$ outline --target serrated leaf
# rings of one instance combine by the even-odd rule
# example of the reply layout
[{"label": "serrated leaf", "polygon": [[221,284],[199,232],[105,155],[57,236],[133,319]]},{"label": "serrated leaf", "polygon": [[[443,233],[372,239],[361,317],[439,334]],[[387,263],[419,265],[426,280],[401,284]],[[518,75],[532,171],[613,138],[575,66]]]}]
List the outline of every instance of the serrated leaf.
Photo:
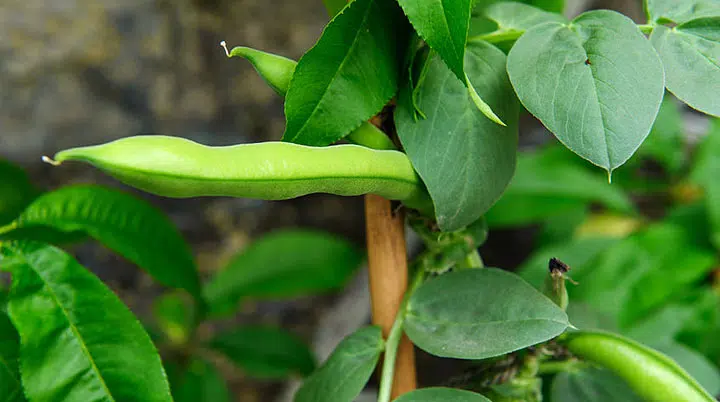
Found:
[{"label": "serrated leaf", "polygon": [[393,401],[396,402],[445,402],[449,401],[458,402],[492,402],[481,394],[459,389],[436,387],[431,387],[417,390],[406,393]]},{"label": "serrated leaf", "polygon": [[549,12],[535,6],[530,5],[517,2],[498,2],[487,7],[484,11],[484,15],[491,20],[496,22],[500,31],[525,31],[536,25],[548,22],[564,23],[568,21],[564,17],[557,13]]},{"label": "serrated leaf", "polygon": [[622,379],[609,371],[601,368],[590,367],[579,370],[562,372],[555,376],[552,382],[550,401],[555,402],[601,402],[612,401],[635,402],[644,402]]},{"label": "serrated leaf", "polygon": [[508,55],[508,72],[514,88],[524,106],[534,115],[565,145],[575,153],[610,172],[624,163],[638,148],[650,131],[664,94],[664,78],[663,67],[657,54],[631,19],[612,11],[599,10],[583,13],[569,24],[547,23],[530,28],[515,44]]},{"label": "serrated leaf", "polygon": [[20,361],[24,389],[29,400],[56,401],[172,401],[164,371],[156,349],[138,321],[123,303],[97,278],[64,252],[51,246],[29,242],[15,242],[3,245],[3,255],[13,259],[12,272],[13,280],[8,307],[9,314],[20,335],[21,342]]},{"label": "serrated leaf", "polygon": [[649,22],[673,22],[677,24],[693,19],[707,16],[720,15],[720,1],[716,0],[646,0],[646,10]]},{"label": "serrated leaf", "polygon": [[171,364],[167,365],[168,376],[170,380],[173,398],[175,402],[231,402],[230,392],[224,379],[214,366],[206,361],[199,358],[194,358],[187,366],[184,370],[176,365]]},{"label": "serrated leaf", "polygon": [[332,17],[333,17],[339,12],[346,6],[347,2],[346,0],[323,0],[323,3],[331,18]]},{"label": "serrated leaf", "polygon": [[315,367],[315,360],[312,353],[304,342],[293,334],[278,328],[258,326],[243,326],[224,333],[218,334],[207,343],[210,348],[221,353],[243,370],[249,376],[259,378],[282,378],[293,374],[308,375]]},{"label": "serrated leaf", "polygon": [[330,144],[342,138],[381,110],[396,92],[402,63],[402,53],[409,29],[401,10],[394,1],[378,0],[354,0],[329,22],[317,44],[299,60],[292,77],[285,101],[286,127],[282,140],[301,144],[321,146]]},{"label": "serrated leaf", "polygon": [[606,179],[589,171],[570,152],[559,146],[552,146],[533,151],[519,154],[515,174],[506,190],[498,201],[485,215],[490,227],[505,227],[525,225],[539,222],[545,219],[594,203],[599,203],[615,211],[630,214],[634,213],[634,207],[627,195],[619,188],[608,183]]},{"label": "serrated leaf", "polygon": [[405,330],[408,336],[418,347],[436,356],[466,359],[483,359],[504,354],[546,341],[562,333],[569,325],[567,315],[551,301],[516,275],[498,269],[487,268],[452,272],[426,282],[413,294],[408,303]]},{"label": "serrated leaf", "polygon": [[31,182],[23,169],[7,161],[0,159],[0,226],[7,224],[17,217],[18,214],[39,195],[39,192]]},{"label": "serrated leaf", "polygon": [[673,28],[657,25],[653,30],[650,40],[660,56],[665,67],[666,83],[668,90],[685,103],[701,112],[720,117],[720,50],[720,16],[690,20]]},{"label": "serrated leaf", "polygon": [[238,253],[223,270],[216,274],[204,287],[204,293],[211,310],[217,314],[232,312],[237,304],[244,298],[285,298],[318,293],[341,288],[350,278],[359,266],[363,258],[361,251],[347,241],[323,232],[308,230],[283,230],[266,235]]},{"label": "serrated leaf", "polygon": [[469,44],[466,54],[466,70],[473,84],[484,98],[490,101],[508,126],[503,127],[487,120],[475,107],[467,95],[462,83],[455,80],[451,72],[437,56],[433,57],[423,80],[417,88],[417,103],[427,118],[415,121],[414,110],[406,106],[413,104],[406,99],[411,96],[409,87],[401,91],[400,100],[395,116],[399,137],[416,170],[427,187],[435,206],[435,211],[440,229],[447,231],[456,230],[477,220],[497,199],[506,187],[514,172],[517,138],[518,105],[512,94],[505,70],[505,55],[498,49],[484,42]]},{"label": "serrated leaf", "polygon": [[385,345],[380,328],[375,326],[361,328],[341,341],[325,363],[306,379],[302,386],[295,395],[294,402],[352,402],[360,393],[365,386],[373,372]]},{"label": "serrated leaf", "polygon": [[53,192],[45,194],[34,201],[13,223],[14,228],[23,229],[48,228],[67,233],[82,232],[87,234],[139,266],[164,285],[184,289],[197,297],[200,297],[200,283],[189,247],[167,217],[149,204],[122,192],[98,186],[83,185],[65,187]]},{"label": "serrated leaf", "polygon": [[20,341],[19,336],[14,326],[4,311],[0,308],[0,401],[7,402],[20,402],[26,400],[24,396],[20,378],[19,365],[19,355]]}]

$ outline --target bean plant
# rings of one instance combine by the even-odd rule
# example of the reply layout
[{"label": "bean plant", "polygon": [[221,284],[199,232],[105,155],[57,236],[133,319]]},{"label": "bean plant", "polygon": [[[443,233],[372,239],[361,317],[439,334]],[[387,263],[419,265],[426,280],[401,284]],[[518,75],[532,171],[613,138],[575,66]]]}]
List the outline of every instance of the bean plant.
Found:
[{"label": "bean plant", "polygon": [[[214,148],[168,136],[133,136],[105,144],[63,150],[45,161],[57,165],[74,160],[89,163],[130,186],[165,197],[227,196],[279,200],[317,193],[366,196],[371,287],[375,325],[362,327],[339,343],[333,354],[306,378],[295,396],[295,402],[354,401],[380,364],[378,402],[579,400],[600,392],[624,392],[604,400],[713,401],[717,388],[705,379],[695,379],[682,364],[625,332],[583,322],[590,314],[569,314],[580,292],[612,314],[619,308],[614,298],[603,297],[591,272],[576,282],[561,252],[544,261],[536,288],[518,274],[485,266],[477,248],[486,241],[486,227],[499,219],[534,219],[549,211],[568,211],[580,200],[602,201],[612,209],[633,209],[626,199],[607,190],[623,179],[623,168],[650,134],[667,92],[698,112],[720,117],[720,3],[714,0],[645,0],[646,23],[639,25],[616,11],[594,9],[569,20],[561,15],[562,2],[520,2],[404,0],[324,0],[331,18],[317,42],[297,61],[246,47],[225,48],[229,57],[245,57],[284,101],[286,125],[281,141]],[[20,333],[20,382],[29,400],[171,400],[161,362],[140,328],[98,282],[59,253],[28,241],[4,241],[3,266],[14,274],[7,312]],[[613,316],[623,325],[657,307],[657,266],[650,257],[642,270],[635,270],[635,248],[620,245],[607,258],[606,280],[621,282],[646,273],[626,302],[637,305]],[[201,289],[187,255],[142,254],[132,247],[125,254],[165,285],[187,290],[199,311],[214,311],[213,299]],[[416,390],[412,354],[406,341],[434,356],[472,361],[476,368],[464,380]],[[552,152],[518,160],[518,122],[525,111],[537,118],[561,145]],[[402,216],[426,244],[426,250],[406,267],[389,255],[403,240],[385,236],[385,243],[376,241],[392,220]],[[58,222],[66,212],[118,219],[91,200],[73,209],[49,202]],[[63,225],[63,233],[85,232],[103,238],[111,249],[121,242],[118,234],[86,227],[83,221]],[[716,196],[713,152],[697,178],[712,199]],[[592,165],[607,172],[603,181],[554,162],[567,159],[571,151],[570,164]],[[136,234],[155,230],[156,221],[126,217]],[[372,268],[385,252],[402,276]],[[690,282],[707,269],[681,265],[672,267]],[[383,292],[394,287],[405,293],[394,306],[380,302]],[[56,305],[61,326],[41,313],[47,305]],[[662,228],[633,236],[633,243],[664,234]],[[114,306],[102,315],[89,313],[104,303]],[[21,217],[10,226],[18,230],[31,219]],[[528,164],[547,176],[526,175]],[[394,320],[388,324],[378,317],[390,311]],[[670,161],[673,151],[655,151]],[[708,217],[717,225],[717,211],[714,207]],[[156,269],[150,260],[176,269]],[[108,337],[106,327],[118,330]],[[150,236],[157,243],[168,239]],[[66,297],[70,306],[58,305]]]}]

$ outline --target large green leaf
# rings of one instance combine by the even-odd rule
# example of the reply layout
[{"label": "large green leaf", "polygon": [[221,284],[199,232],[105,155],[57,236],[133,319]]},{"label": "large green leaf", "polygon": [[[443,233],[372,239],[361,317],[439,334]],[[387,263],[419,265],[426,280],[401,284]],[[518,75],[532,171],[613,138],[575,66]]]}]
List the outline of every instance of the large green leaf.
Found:
[{"label": "large green leaf", "polygon": [[174,364],[167,364],[166,368],[172,391],[172,395],[175,402],[231,402],[230,392],[225,381],[213,365],[199,358],[194,358],[184,369]]},{"label": "large green leaf", "polygon": [[296,336],[284,330],[272,327],[256,326],[243,326],[227,332],[218,334],[207,343],[209,347],[221,353],[252,377],[263,378],[281,378],[293,374],[308,375],[315,367],[315,360],[312,353],[304,342]]},{"label": "large green leaf", "polygon": [[192,335],[194,328],[197,313],[192,302],[186,294],[177,291],[166,293],[158,297],[153,301],[152,310],[156,328],[160,330],[164,337],[172,343],[179,345],[185,345]]},{"label": "large green leaf", "polygon": [[103,187],[82,185],[65,187],[53,192],[45,194],[37,199],[12,223],[17,229],[50,228],[64,232],[84,232],[91,236],[145,270],[160,282],[168,286],[186,289],[195,296],[200,297],[200,283],[193,259],[188,246],[167,217],[149,204],[122,192]]},{"label": "large green leaf", "polygon": [[633,203],[619,187],[610,185],[605,179],[587,170],[571,153],[559,146],[551,146],[532,153],[523,153],[519,155],[515,174],[507,189],[499,200],[485,215],[490,227],[516,226],[539,222],[551,217],[597,202],[613,210],[629,214],[634,211]]},{"label": "large green leaf", "polygon": [[405,394],[394,400],[394,402],[445,402],[449,401],[458,402],[491,402],[489,399],[479,394],[465,390],[439,387],[419,389]]},{"label": "large green leaf", "polygon": [[656,26],[651,34],[650,39],[660,56],[665,67],[667,89],[684,102],[696,109],[705,113],[720,117],[720,54],[720,16],[690,20],[673,28],[662,26]]},{"label": "large green leaf", "polygon": [[610,172],[627,161],[647,136],[657,113],[664,93],[664,78],[663,67],[657,54],[631,19],[612,11],[598,10],[584,13],[568,24],[548,23],[535,26],[526,32],[514,45],[508,56],[508,72],[514,88],[524,106],[544,124],[558,139],[575,153]]},{"label": "large green leaf", "polygon": [[16,402],[25,401],[20,378],[19,366],[18,361],[19,357],[20,341],[19,336],[15,328],[5,312],[0,310],[0,401],[7,402]]},{"label": "large green leaf", "polygon": [[10,223],[40,192],[33,186],[24,170],[0,158],[0,226]]},{"label": "large green leaf", "polygon": [[282,140],[309,145],[328,145],[342,138],[381,110],[390,98],[396,93],[402,61],[402,52],[409,28],[401,10],[394,1],[378,0],[355,0],[330,21],[316,45],[300,59],[291,80],[285,103],[286,127]]},{"label": "large green leaf", "polygon": [[[427,117],[417,122],[410,107],[398,107],[395,118],[400,139],[417,172],[423,180],[434,202],[436,215],[440,228],[447,231],[456,230],[475,221],[495,202],[506,187],[514,172],[517,136],[518,104],[512,93],[505,69],[505,55],[498,49],[484,42],[468,44],[465,67],[469,78],[480,94],[492,104],[502,119],[508,124],[505,128],[486,119],[476,108],[468,97],[462,83],[454,79],[452,73],[437,56],[431,59],[424,79],[417,89],[417,104]],[[401,93],[400,105],[411,105],[406,99],[411,96],[410,89],[406,87]]]},{"label": "large green leaf", "polygon": [[413,294],[408,303],[405,330],[410,339],[420,348],[436,356],[468,359],[482,359],[507,353],[548,340],[562,333],[568,326],[568,316],[551,301],[516,275],[502,270],[487,268],[483,269],[452,272],[426,282]]},{"label": "large green leaf", "polygon": [[54,247],[32,242],[14,242],[3,245],[2,255],[13,260],[12,269],[13,280],[8,307],[9,314],[20,335],[21,342],[20,361],[23,385],[29,400],[50,401],[171,401],[169,388],[158,353],[142,326],[124,304],[98,279],[68,255]]},{"label": "large green leaf", "polygon": [[347,241],[327,233],[310,230],[284,230],[267,235],[255,242],[235,256],[226,267],[211,279],[204,288],[204,293],[212,311],[219,314],[231,312],[242,298],[268,298],[293,297],[317,293],[340,288],[346,283],[360,265],[363,253]]},{"label": "large green leaf", "polygon": [[673,22],[678,24],[689,20],[706,16],[720,15],[720,1],[716,0],[646,0],[646,10],[649,22]]},{"label": "large green leaf", "polygon": [[580,370],[562,372],[555,376],[552,383],[550,400],[553,402],[603,402],[612,401],[635,402],[643,402],[643,399],[636,394],[622,379],[609,371],[604,369],[592,367],[588,367]]},{"label": "large green leaf", "polygon": [[379,327],[365,327],[358,330],[341,341],[325,363],[310,376],[306,380],[295,396],[294,402],[352,402],[362,391],[374,370],[380,355],[384,348],[384,341]]}]

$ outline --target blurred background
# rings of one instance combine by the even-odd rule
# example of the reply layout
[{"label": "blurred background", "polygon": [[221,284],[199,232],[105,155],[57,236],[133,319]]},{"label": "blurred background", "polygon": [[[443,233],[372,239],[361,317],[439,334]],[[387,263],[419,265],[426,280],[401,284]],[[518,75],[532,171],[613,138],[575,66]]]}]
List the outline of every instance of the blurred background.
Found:
[{"label": "blurred background", "polygon": [[[0,4],[0,157],[24,168],[39,188],[49,190],[76,183],[98,183],[120,188],[151,202],[167,213],[189,243],[205,276],[210,276],[250,242],[275,229],[293,227],[322,229],[364,248],[363,199],[317,195],[279,202],[221,198],[174,200],[151,196],[125,187],[92,168],[79,164],[68,164],[59,170],[41,162],[40,156],[75,146],[95,144],[145,132],[185,137],[212,146],[280,139],[284,128],[283,102],[256,74],[249,63],[238,58],[228,59],[218,42],[225,39],[229,46],[243,45],[297,59],[316,41],[328,19],[321,0],[3,0]],[[366,280],[362,271],[343,292],[281,301],[246,302],[235,316],[200,329],[210,333],[234,322],[279,324],[313,345],[322,360],[343,336],[369,319]],[[540,221],[508,222],[499,213],[481,253],[487,265],[513,270],[524,264],[542,248],[584,224],[598,199],[586,201],[573,220],[557,220],[550,226],[546,215]],[[139,317],[150,317],[153,301],[162,291],[144,272],[91,241],[72,249],[80,262],[91,269],[122,298]],[[237,402],[282,400],[292,393],[284,381],[258,380],[220,358],[215,361]],[[587,9],[610,8],[621,12],[644,24],[641,1],[607,0],[566,0],[565,15],[572,17]],[[520,135],[521,149],[529,150],[555,140],[536,120],[524,115]],[[709,129],[708,119],[678,105],[683,137],[691,145]],[[626,183],[643,183],[646,178],[665,180],[664,166],[638,161],[618,171],[618,182],[623,183],[623,172],[644,172],[638,176],[628,173]],[[649,218],[664,217],[669,202],[641,191],[632,199]],[[446,364],[453,371],[453,362],[440,363],[421,354],[420,363],[421,383],[436,383]],[[572,209],[559,209],[563,217]]]}]

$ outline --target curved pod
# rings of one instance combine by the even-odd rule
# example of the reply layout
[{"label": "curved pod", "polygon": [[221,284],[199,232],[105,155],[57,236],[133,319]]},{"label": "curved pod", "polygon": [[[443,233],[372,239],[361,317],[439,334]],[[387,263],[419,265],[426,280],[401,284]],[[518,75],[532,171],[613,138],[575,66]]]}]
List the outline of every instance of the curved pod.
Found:
[{"label": "curved pod", "polygon": [[583,359],[597,364],[606,368],[624,380],[636,393],[647,401],[658,402],[672,401],[677,402],[712,402],[716,400],[706,390],[673,360],[658,352],[629,339],[614,334],[596,331],[588,332],[583,331],[570,334],[565,342],[570,352]]}]

